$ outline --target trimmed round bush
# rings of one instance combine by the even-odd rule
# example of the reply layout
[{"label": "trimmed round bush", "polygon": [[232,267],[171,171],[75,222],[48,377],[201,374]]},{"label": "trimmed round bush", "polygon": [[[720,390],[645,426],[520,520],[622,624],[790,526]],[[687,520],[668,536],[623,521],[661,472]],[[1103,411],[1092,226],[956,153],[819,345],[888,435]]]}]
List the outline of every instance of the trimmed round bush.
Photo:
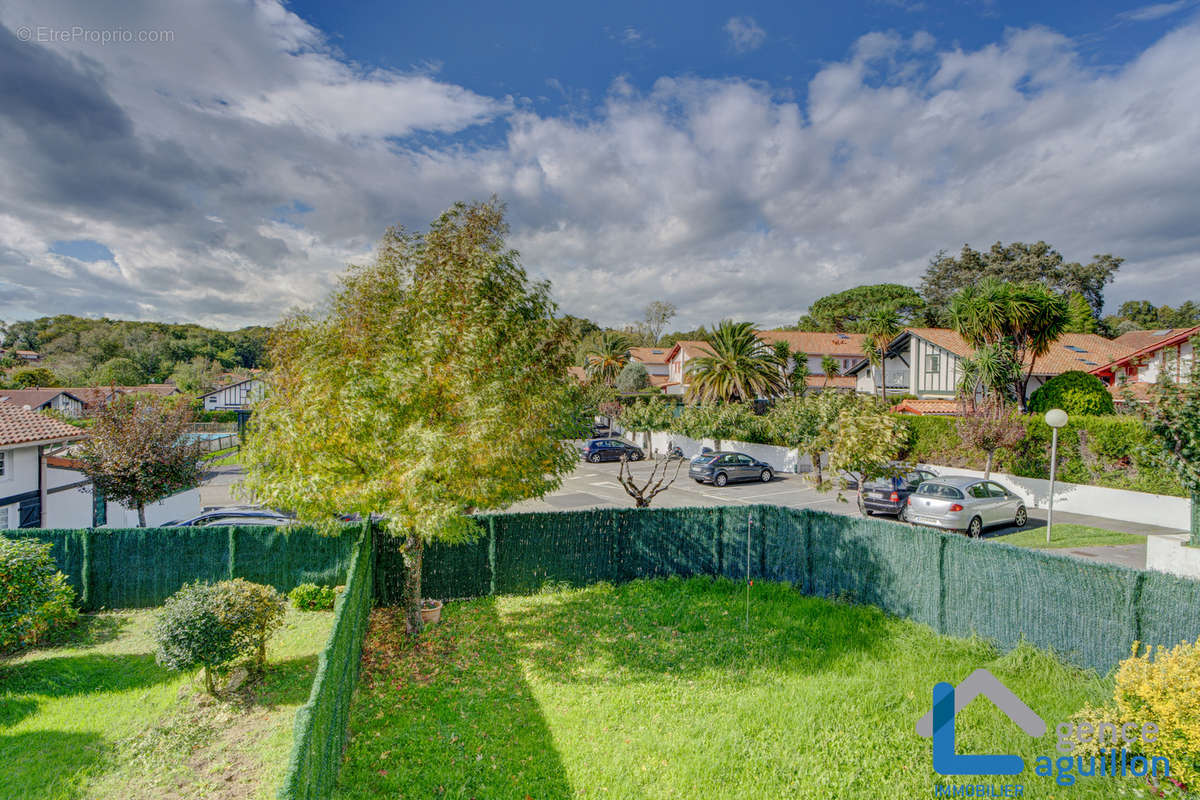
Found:
[{"label": "trimmed round bush", "polygon": [[0,536],[0,651],[35,644],[49,634],[73,624],[78,619],[78,612],[74,605],[75,593],[59,570],[50,554],[51,544],[33,539],[12,540]]},{"label": "trimmed round bush", "polygon": [[187,670],[203,667],[206,689],[215,695],[213,672],[239,656],[239,644],[232,626],[226,624],[220,617],[222,593],[217,584],[197,582],[186,585],[165,601],[163,608],[155,621],[152,636],[158,647],[155,659],[163,666],[175,670]]},{"label": "trimmed round bush", "polygon": [[266,644],[271,635],[282,625],[286,609],[286,597],[272,587],[238,578],[216,584],[218,591],[218,613],[220,620],[234,631],[234,642],[239,654],[252,656],[254,669],[260,673],[264,668]]},{"label": "trimmed round bush", "polygon": [[615,384],[618,391],[624,393],[631,393],[643,390],[651,386],[648,373],[644,365],[635,361],[629,361],[624,367],[618,376]]},{"label": "trimmed round bush", "polygon": [[1081,371],[1068,371],[1054,377],[1032,394],[1028,408],[1032,413],[1042,413],[1054,408],[1059,408],[1071,415],[1108,415],[1115,414],[1115,407],[1113,399],[1103,382],[1095,376]]},{"label": "trimmed round bush", "polygon": [[266,643],[273,632],[281,626],[286,608],[285,597],[273,588],[239,579],[212,584],[199,582],[186,585],[168,599],[156,621],[152,635],[158,646],[157,661],[164,666],[177,671],[203,667],[206,689],[215,694],[213,673],[240,657],[251,656],[255,670],[261,672],[265,664]]},{"label": "trimmed round bush", "polygon": [[294,608],[304,611],[332,610],[337,596],[344,587],[321,586],[311,583],[305,583],[295,587],[289,592],[288,596]]}]

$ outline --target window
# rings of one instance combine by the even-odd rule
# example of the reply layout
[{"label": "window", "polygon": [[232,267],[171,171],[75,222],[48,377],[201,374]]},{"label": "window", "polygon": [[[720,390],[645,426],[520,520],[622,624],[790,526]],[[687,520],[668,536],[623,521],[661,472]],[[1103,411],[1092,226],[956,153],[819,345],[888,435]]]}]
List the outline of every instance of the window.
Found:
[{"label": "window", "polygon": [[957,488],[937,483],[925,482],[920,485],[917,490],[917,494],[925,496],[932,496],[953,499],[962,499],[963,495]]},{"label": "window", "polygon": [[986,485],[991,497],[998,498],[1002,498],[1007,496],[1006,490],[998,484],[989,482]]},{"label": "window", "polygon": [[8,454],[4,451],[0,451],[0,479],[7,476],[8,462],[7,458]]},{"label": "window", "polygon": [[985,484],[981,483],[972,486],[967,490],[971,497],[979,499],[988,498],[990,495],[988,489]]},{"label": "window", "polygon": [[5,530],[10,528],[10,512],[8,507],[0,508],[0,530]]},{"label": "window", "polygon": [[101,527],[107,524],[107,502],[102,492],[96,489],[93,484],[92,527]]},{"label": "window", "polygon": [[927,353],[925,361],[925,373],[940,373],[940,353]]}]

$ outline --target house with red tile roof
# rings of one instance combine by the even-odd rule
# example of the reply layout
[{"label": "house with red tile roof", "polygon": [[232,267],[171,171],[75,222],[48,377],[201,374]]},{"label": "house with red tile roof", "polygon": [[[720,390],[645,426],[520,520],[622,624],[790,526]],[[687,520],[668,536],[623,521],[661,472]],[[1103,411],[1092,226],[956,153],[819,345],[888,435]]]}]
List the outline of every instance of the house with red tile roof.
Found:
[{"label": "house with red tile roof", "polygon": [[1130,398],[1137,402],[1149,401],[1151,387],[1165,379],[1179,383],[1189,381],[1195,357],[1193,339],[1200,335],[1200,325],[1188,328],[1130,332],[1114,341],[1137,346],[1089,370],[1107,384],[1119,404]]},{"label": "house with red tile roof", "polygon": [[651,386],[661,390],[665,388],[670,379],[667,357],[672,348],[668,347],[632,347],[629,351],[629,360],[643,365],[647,372]]},{"label": "house with red tile roof", "polygon": [[78,440],[86,436],[86,431],[55,418],[9,402],[0,402],[0,529],[41,527],[49,489],[43,455],[47,447]]},{"label": "house with red tile roof", "polygon": [[[919,398],[954,398],[961,374],[960,361],[973,355],[974,349],[955,330],[935,328],[908,328],[889,344],[887,349],[886,372],[888,392],[912,394]],[[1045,355],[1025,361],[1024,368],[1033,370],[1026,391],[1031,394],[1052,377],[1073,370],[1087,372],[1126,353],[1126,346],[1096,334],[1071,334],[1059,337]],[[850,371],[856,377],[858,392],[873,394],[880,393],[881,370],[864,362]]]},{"label": "house with red tile roof", "polygon": [[53,410],[70,417],[79,417],[83,415],[84,405],[80,398],[64,389],[56,388],[31,388],[29,389],[0,389],[0,403],[10,403],[36,411]]}]

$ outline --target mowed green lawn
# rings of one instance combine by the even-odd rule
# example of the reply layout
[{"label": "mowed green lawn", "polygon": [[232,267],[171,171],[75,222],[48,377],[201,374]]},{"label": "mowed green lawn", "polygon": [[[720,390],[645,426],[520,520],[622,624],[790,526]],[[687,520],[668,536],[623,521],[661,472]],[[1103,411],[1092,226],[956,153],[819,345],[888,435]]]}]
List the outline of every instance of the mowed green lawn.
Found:
[{"label": "mowed green lawn", "polygon": [[[1030,765],[1036,755],[1055,755],[1053,727],[1083,706],[1111,697],[1112,683],[1026,646],[1002,656],[984,641],[939,637],[926,627],[887,616],[876,609],[806,597],[784,585],[756,583],[751,590],[751,623],[745,626],[745,584],[702,578],[637,582],[446,604],[442,621],[415,644],[392,610],[376,611],[364,653],[362,681],[351,716],[351,736],[339,782],[338,798],[467,798],[552,800],[556,798],[857,798],[932,796],[931,743],[915,735],[914,722],[930,708],[932,686],[942,679],[957,683],[978,667],[988,668],[1047,720],[1050,732],[1040,740],[1029,739],[987,701],[976,701],[958,717],[959,752],[1022,754]],[[1065,790],[1026,770],[1023,797],[1110,798],[1137,785],[1091,777]]]},{"label": "mowed green lawn", "polygon": [[0,799],[51,800],[89,798],[120,800],[145,797],[272,797],[282,776],[291,746],[294,711],[306,700],[315,671],[316,655],[328,635],[332,614],[289,612],[283,629],[269,645],[267,677],[216,703],[204,696],[192,676],[166,670],[155,663],[153,643],[149,636],[154,611],[142,610],[88,615],[61,645],[34,649],[0,661]]},{"label": "mowed green lawn", "polygon": [[1018,531],[1010,534],[988,537],[992,541],[1037,549],[1056,549],[1076,547],[1145,544],[1146,536],[1075,524],[1056,524],[1053,528],[1050,544],[1046,542],[1046,531],[1044,527]]}]

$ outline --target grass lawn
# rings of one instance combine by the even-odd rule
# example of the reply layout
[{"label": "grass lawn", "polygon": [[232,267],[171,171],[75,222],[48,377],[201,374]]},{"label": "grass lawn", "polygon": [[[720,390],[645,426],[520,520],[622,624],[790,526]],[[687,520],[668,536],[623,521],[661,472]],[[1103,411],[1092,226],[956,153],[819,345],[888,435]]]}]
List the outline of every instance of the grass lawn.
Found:
[{"label": "grass lawn", "polygon": [[1049,733],[1039,741],[1027,737],[987,701],[974,702],[957,717],[959,752],[1022,754],[1030,768],[1013,782],[1025,784],[1023,797],[1111,798],[1138,787],[1131,781],[1089,777],[1066,791],[1031,771],[1036,755],[1054,755],[1054,727],[1084,705],[1111,698],[1112,682],[1026,646],[1002,656],[984,641],[940,637],[924,626],[887,616],[876,609],[806,597],[782,584],[754,584],[751,626],[745,629],[745,584],[702,578],[639,582],[447,603],[442,621],[415,644],[392,609],[376,610],[364,653],[363,681],[356,699],[337,798],[466,798],[554,800],[558,798],[857,798],[932,796],[931,744],[914,733],[915,721],[929,709],[935,682],[958,682],[979,666],[991,670],[1048,722]]},{"label": "grass lawn", "polygon": [[149,631],[154,611],[144,610],[89,615],[65,642],[53,647],[40,647],[0,662],[0,798],[126,800],[130,798],[273,797],[290,752],[294,711],[307,699],[319,649],[323,646],[333,618],[330,613],[289,612],[285,626],[271,642],[267,677],[218,702],[208,699],[193,676],[168,671],[155,664]]},{"label": "grass lawn", "polygon": [[1039,549],[1051,549],[1092,546],[1126,545],[1145,544],[1146,540],[1145,536],[1075,524],[1056,524],[1053,529],[1050,543],[1046,544],[1046,532],[1044,527],[1025,530],[1000,536],[989,537],[991,540],[1013,545]]},{"label": "grass lawn", "polygon": [[240,451],[239,446],[236,446],[215,451],[205,457],[205,466],[210,468],[213,467],[233,464],[238,463],[238,458]]}]

